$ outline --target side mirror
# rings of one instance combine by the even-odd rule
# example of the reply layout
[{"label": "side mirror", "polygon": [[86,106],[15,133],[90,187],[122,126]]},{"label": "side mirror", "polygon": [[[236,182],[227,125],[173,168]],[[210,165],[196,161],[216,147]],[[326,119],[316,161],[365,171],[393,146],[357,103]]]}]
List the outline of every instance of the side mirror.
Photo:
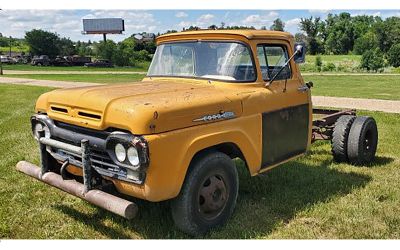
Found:
[{"label": "side mirror", "polygon": [[305,56],[306,52],[305,43],[301,42],[297,43],[295,43],[294,52],[297,54],[294,57],[294,58],[295,63],[299,63],[298,64],[306,62],[305,61]]}]

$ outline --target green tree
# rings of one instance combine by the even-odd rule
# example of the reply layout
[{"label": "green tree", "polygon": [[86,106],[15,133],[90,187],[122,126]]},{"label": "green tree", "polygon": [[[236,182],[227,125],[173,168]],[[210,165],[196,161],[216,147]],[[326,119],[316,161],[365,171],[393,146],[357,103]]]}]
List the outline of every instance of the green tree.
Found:
[{"label": "green tree", "polygon": [[376,72],[380,70],[384,67],[384,57],[382,52],[377,48],[373,50],[369,50],[364,53],[363,53],[361,61],[361,67],[367,70],[368,71],[374,71]]},{"label": "green tree", "polygon": [[400,43],[393,45],[388,52],[388,61],[391,66],[396,67],[400,67]]},{"label": "green tree", "polygon": [[400,17],[390,17],[383,21],[377,22],[374,26],[374,32],[377,36],[379,44],[380,49],[384,52],[388,52],[391,47],[395,44],[400,43]]},{"label": "green tree", "polygon": [[73,42],[68,38],[61,38],[60,40],[59,38],[57,45],[59,50],[59,54],[63,56],[71,56],[77,54],[77,51],[74,42]]},{"label": "green tree", "polygon": [[379,43],[376,34],[371,31],[369,31],[362,36],[355,40],[354,46],[353,49],[354,54],[362,55],[365,51],[370,50],[372,50],[379,47]]},{"label": "green tree", "polygon": [[58,35],[54,33],[45,31],[40,29],[33,29],[33,30],[26,32],[25,37],[26,43],[28,44],[30,53],[34,55],[47,55],[50,57],[54,57],[58,55],[60,51],[60,49],[58,45],[59,41],[60,40]]},{"label": "green tree", "polygon": [[96,44],[96,47],[95,52],[97,57],[103,59],[107,59],[113,61],[113,54],[116,52],[117,48],[116,43],[111,40],[104,41],[102,41]]},{"label": "green tree", "polygon": [[354,42],[354,26],[352,21],[351,14],[343,12],[338,15],[329,14],[326,20],[326,24],[325,31],[327,35],[326,39],[325,44],[326,51],[335,54],[347,54],[353,50]]},{"label": "green tree", "polygon": [[272,25],[270,26],[270,30],[279,31],[284,31],[285,25],[285,23],[279,18],[278,18],[274,20]]},{"label": "green tree", "polygon": [[305,32],[306,36],[306,41],[309,52],[313,55],[323,52],[323,48],[322,44],[323,42],[321,38],[321,32],[322,22],[320,18],[318,17],[314,19],[315,18],[312,17],[308,18],[302,18],[300,22],[300,29]]}]

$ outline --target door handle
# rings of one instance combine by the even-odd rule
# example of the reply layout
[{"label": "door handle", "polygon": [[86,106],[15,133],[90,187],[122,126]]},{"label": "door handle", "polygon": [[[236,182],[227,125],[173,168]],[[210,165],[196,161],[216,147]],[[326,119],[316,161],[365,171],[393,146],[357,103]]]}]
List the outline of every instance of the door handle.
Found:
[{"label": "door handle", "polygon": [[305,92],[309,90],[309,87],[305,84],[301,86],[297,89],[299,92]]}]

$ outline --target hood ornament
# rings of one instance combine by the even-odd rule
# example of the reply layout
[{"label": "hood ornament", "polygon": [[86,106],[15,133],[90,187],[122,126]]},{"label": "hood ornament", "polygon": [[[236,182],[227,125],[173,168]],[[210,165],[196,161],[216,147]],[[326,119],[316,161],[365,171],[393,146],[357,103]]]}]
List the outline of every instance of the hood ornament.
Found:
[{"label": "hood ornament", "polygon": [[235,117],[235,113],[233,112],[227,112],[221,111],[220,113],[216,114],[214,114],[206,115],[200,118],[194,119],[193,122],[204,122],[218,120],[226,119],[230,119]]}]

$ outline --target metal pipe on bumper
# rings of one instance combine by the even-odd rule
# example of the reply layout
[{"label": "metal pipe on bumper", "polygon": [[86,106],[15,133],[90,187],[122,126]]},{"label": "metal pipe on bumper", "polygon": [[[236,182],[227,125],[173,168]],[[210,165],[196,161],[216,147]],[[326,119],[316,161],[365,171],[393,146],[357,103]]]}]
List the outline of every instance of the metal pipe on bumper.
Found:
[{"label": "metal pipe on bumper", "polygon": [[31,163],[25,161],[21,161],[17,163],[16,168],[17,170],[43,182],[66,192],[89,202],[104,209],[128,219],[131,219],[135,217],[138,211],[137,205],[134,203],[118,197],[99,190],[94,189],[84,192],[86,187],[82,184],[74,180],[63,180],[61,175],[57,174],[53,172],[47,172],[42,175],[41,168]]}]

